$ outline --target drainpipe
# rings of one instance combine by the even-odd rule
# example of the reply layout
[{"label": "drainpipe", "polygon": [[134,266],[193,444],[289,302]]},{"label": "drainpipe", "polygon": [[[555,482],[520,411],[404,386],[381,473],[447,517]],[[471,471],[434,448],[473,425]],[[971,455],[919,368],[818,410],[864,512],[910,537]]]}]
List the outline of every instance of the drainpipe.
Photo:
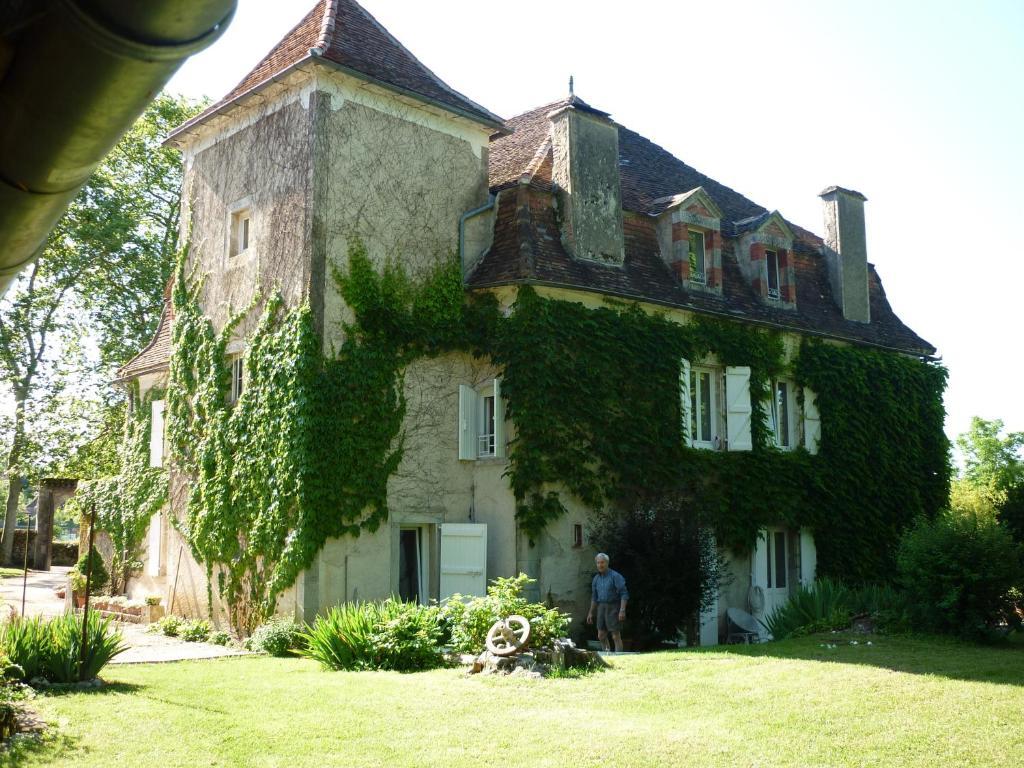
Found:
[{"label": "drainpipe", "polygon": [[494,194],[490,193],[488,197],[488,202],[476,208],[464,213],[460,216],[458,234],[458,247],[461,273],[464,282],[466,277],[465,248],[465,225],[468,220],[494,208],[496,198]]},{"label": "drainpipe", "polygon": [[0,296],[18,272],[38,256],[49,233],[99,163],[189,55],[205,49],[221,35],[235,13],[237,0],[50,0],[9,39],[7,71],[0,71],[0,228]]}]

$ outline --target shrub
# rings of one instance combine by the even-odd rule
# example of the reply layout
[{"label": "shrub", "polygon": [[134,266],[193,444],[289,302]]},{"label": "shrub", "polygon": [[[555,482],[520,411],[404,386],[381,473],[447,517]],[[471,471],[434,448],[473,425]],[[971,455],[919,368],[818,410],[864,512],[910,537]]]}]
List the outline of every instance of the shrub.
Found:
[{"label": "shrub", "polygon": [[211,631],[211,627],[209,622],[205,620],[186,620],[181,623],[178,629],[178,634],[185,642],[205,642],[209,636]]},{"label": "shrub", "polygon": [[278,657],[288,655],[290,651],[300,645],[302,636],[302,627],[290,619],[273,618],[256,629],[246,642],[246,648],[251,651],[262,652]]},{"label": "shrub", "polygon": [[1014,609],[1010,590],[1021,583],[1022,567],[1020,550],[1004,527],[991,516],[965,513],[945,512],[932,521],[921,519],[903,536],[897,554],[899,579],[906,591],[918,628],[976,638],[984,637],[1001,624],[1017,625],[1020,620]]},{"label": "shrub", "polygon": [[72,570],[72,581],[74,585],[78,580],[74,574],[79,574],[81,578],[81,590],[76,587],[76,591],[84,591],[88,564],[91,554],[92,572],[89,586],[91,595],[100,594],[109,582],[109,575],[100,554],[94,548],[88,553],[82,553],[77,563]]},{"label": "shrub", "polygon": [[702,526],[693,510],[697,507],[686,493],[678,492],[651,499],[639,498],[625,511],[608,510],[597,518],[590,536],[596,548],[612,554],[611,567],[626,576],[631,597],[629,607],[629,634],[636,648],[655,647],[666,641],[674,643],[682,631],[694,638],[699,613],[712,605],[724,581],[726,570],[718,553],[714,537],[708,528]]},{"label": "shrub", "polygon": [[776,640],[824,631],[843,629],[849,627],[852,613],[849,590],[840,583],[829,579],[821,579],[808,586],[802,586],[792,594],[787,602],[777,607],[764,621],[764,625]]},{"label": "shrub", "polygon": [[97,613],[90,613],[85,624],[86,644],[84,660],[81,655],[82,648],[83,620],[81,615],[65,615],[46,620],[41,617],[30,619],[17,618],[0,627],[0,648],[21,671],[21,679],[27,681],[40,676],[53,683],[67,683],[93,679],[112,658],[127,649],[120,632],[113,628],[111,620],[101,618]]},{"label": "shrub", "polygon": [[453,595],[441,609],[440,617],[445,634],[456,651],[479,653],[484,649],[487,633],[495,622],[514,614],[523,616],[531,622],[530,647],[548,647],[554,640],[565,636],[571,620],[569,616],[542,603],[529,603],[522,594],[525,587],[534,581],[521,572],[516,578],[496,578],[488,587],[486,597],[466,598],[460,595]]},{"label": "shrub", "polygon": [[208,638],[208,642],[214,645],[225,646],[231,641],[231,635],[225,631],[213,631]]},{"label": "shrub", "polygon": [[158,594],[151,594],[146,596],[145,600],[145,604],[149,606],[159,606],[162,601],[162,596]]},{"label": "shrub", "polygon": [[909,602],[905,593],[888,584],[879,585],[873,584],[850,590],[849,597],[851,610],[854,616],[865,614],[871,616],[875,623],[876,631],[886,633],[903,633],[910,632],[912,628]]},{"label": "shrub", "polygon": [[439,645],[441,631],[437,608],[389,599],[379,603],[350,603],[333,607],[326,615],[318,616],[314,624],[302,635],[306,646],[300,653],[319,662],[326,668],[337,670],[382,669],[401,671],[414,671],[442,666],[443,660]]},{"label": "shrub", "polygon": [[146,632],[154,634],[162,634],[166,636],[173,637],[178,636],[180,630],[184,622],[183,618],[169,614],[147,626]]}]

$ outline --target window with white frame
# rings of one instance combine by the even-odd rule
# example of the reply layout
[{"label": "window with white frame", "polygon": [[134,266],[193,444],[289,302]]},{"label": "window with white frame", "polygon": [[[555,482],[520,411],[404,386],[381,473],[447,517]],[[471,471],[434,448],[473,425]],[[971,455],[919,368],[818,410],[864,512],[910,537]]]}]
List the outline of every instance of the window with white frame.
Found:
[{"label": "window with white frame", "polygon": [[774,250],[765,250],[765,258],[767,273],[767,294],[769,298],[776,299],[780,299],[780,288],[779,265],[778,252]]},{"label": "window with white frame", "polygon": [[477,455],[482,458],[495,456],[495,400],[493,391],[489,394],[483,394],[478,398],[479,410],[477,423],[478,441]]},{"label": "window with white frame", "polygon": [[772,388],[771,417],[776,446],[785,450],[791,450],[795,448],[798,442],[797,435],[797,405],[795,395],[795,386],[791,381],[779,379],[772,381]]},{"label": "window with white frame", "polygon": [[466,385],[459,385],[459,427],[458,444],[460,460],[471,460],[485,458],[503,458],[505,454],[504,419],[504,407],[501,395],[501,378],[496,378],[491,382],[481,387]]},{"label": "window with white frame", "polygon": [[229,256],[234,257],[244,253],[248,250],[250,242],[251,226],[251,208],[245,207],[231,213]]},{"label": "window with white frame", "polygon": [[237,402],[241,395],[243,390],[244,380],[244,364],[242,354],[231,359],[231,383],[229,397],[229,401],[233,403]]},{"label": "window with white frame", "polygon": [[718,435],[719,379],[716,369],[705,367],[693,367],[691,372],[690,391],[691,401],[690,405],[691,431],[692,442],[695,447],[718,448],[720,443]]},{"label": "window with white frame", "polygon": [[706,284],[706,266],[705,233],[701,231],[691,229],[688,231],[689,245],[689,264],[690,268],[689,279],[693,283]]}]

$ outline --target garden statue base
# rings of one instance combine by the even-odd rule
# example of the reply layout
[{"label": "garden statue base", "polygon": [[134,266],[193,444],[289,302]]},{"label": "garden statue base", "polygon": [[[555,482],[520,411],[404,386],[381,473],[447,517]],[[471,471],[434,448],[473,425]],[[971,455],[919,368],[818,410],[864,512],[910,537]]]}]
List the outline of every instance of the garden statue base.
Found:
[{"label": "garden statue base", "polygon": [[551,647],[536,649],[510,656],[506,655],[497,655],[487,649],[477,657],[468,656],[471,661],[469,674],[500,674],[531,677],[545,677],[553,670],[574,669],[593,669],[610,666],[597,652],[578,648],[570,639],[561,639],[554,642]]}]

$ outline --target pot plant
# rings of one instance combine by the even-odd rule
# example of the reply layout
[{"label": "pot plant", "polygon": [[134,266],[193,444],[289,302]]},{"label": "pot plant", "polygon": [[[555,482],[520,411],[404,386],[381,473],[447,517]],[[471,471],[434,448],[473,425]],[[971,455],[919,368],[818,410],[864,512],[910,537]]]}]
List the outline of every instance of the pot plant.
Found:
[{"label": "pot plant", "polygon": [[146,595],[145,601],[144,614],[144,618],[147,623],[152,623],[162,618],[164,614],[164,609],[161,604],[163,596],[155,594]]}]

